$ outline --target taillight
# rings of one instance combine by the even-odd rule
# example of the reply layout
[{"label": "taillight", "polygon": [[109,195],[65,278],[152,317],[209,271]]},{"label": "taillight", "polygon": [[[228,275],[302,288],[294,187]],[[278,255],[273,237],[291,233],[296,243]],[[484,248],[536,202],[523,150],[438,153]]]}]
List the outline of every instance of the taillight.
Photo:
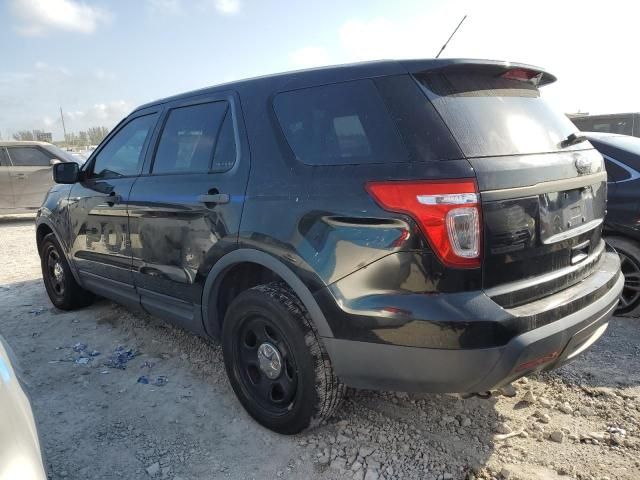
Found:
[{"label": "taillight", "polygon": [[512,80],[516,80],[520,81],[529,82],[537,86],[542,77],[542,72],[521,68],[513,68],[501,74],[501,77],[507,79]]},{"label": "taillight", "polygon": [[479,267],[481,259],[481,224],[479,200],[475,180],[471,179],[407,182],[401,181],[379,182],[368,182],[365,187],[379,205],[386,210],[407,214],[414,218],[426,236],[434,251],[445,264],[455,267]]}]

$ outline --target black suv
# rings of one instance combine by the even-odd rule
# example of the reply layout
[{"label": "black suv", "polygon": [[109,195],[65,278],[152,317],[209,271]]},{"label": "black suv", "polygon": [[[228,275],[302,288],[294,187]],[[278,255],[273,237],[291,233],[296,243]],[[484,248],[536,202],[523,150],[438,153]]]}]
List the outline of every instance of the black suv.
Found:
[{"label": "black suv", "polygon": [[328,417],[339,403],[346,386],[426,392],[475,392],[489,390],[534,371],[553,368],[573,358],[603,334],[623,286],[618,257],[601,239],[607,180],[601,155],[579,136],[569,119],[546,106],[537,89],[556,78],[532,66],[485,60],[418,60],[374,62],[282,74],[231,83],[161,100],[140,107],[119,124],[81,168],[73,164],[59,164],[54,171],[58,185],[49,192],[37,220],[37,238],[46,289],[54,305],[65,310],[88,304],[94,293],[146,311],[205,336],[221,338],[228,377],[242,405],[262,424],[281,433],[295,433]]}]

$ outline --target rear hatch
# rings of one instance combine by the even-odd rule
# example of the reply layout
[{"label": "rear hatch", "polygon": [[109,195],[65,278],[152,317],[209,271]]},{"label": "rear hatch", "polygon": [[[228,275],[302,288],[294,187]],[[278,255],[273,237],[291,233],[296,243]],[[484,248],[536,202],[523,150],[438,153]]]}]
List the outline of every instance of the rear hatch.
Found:
[{"label": "rear hatch", "polygon": [[580,138],[575,126],[561,113],[556,111],[541,97],[539,87],[554,80],[552,76],[534,67],[490,63],[486,64],[459,64],[414,75],[450,130],[475,171],[482,205],[483,243],[483,286],[494,300],[506,308],[521,305],[554,293],[580,281],[593,271],[604,249],[601,233],[606,204],[606,178],[602,158],[587,141]]}]

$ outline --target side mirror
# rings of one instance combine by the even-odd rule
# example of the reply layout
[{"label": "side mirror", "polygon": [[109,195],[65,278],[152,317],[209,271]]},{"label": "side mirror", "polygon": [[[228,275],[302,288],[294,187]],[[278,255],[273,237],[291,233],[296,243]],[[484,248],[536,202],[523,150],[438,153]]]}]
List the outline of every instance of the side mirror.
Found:
[{"label": "side mirror", "polygon": [[52,166],[62,162],[59,159],[55,158],[51,158],[49,162],[50,165]]},{"label": "side mirror", "polygon": [[53,165],[53,178],[56,183],[63,184],[72,184],[76,183],[79,179],[80,175],[80,171],[78,163],[73,162],[61,162]]}]

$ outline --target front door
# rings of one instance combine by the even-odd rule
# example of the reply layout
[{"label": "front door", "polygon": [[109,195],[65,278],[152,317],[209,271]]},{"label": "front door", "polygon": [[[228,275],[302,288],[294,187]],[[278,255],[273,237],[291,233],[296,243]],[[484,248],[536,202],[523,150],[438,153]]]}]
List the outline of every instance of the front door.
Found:
[{"label": "front door", "polygon": [[153,112],[128,119],[119,126],[87,163],[83,171],[83,179],[72,187],[69,197],[69,211],[71,231],[71,255],[84,283],[100,293],[120,301],[137,300],[132,284],[127,202],[131,188],[142,167],[146,146],[157,119],[157,113]]},{"label": "front door", "polygon": [[243,125],[240,119],[238,102],[234,94],[200,97],[168,105],[164,117],[164,126],[157,139],[155,152],[150,153],[144,174],[136,180],[129,198],[129,208],[134,279],[143,307],[153,314],[166,318],[195,330],[199,328],[199,310],[204,282],[208,272],[217,259],[236,246],[249,170],[249,162]]},{"label": "front door", "polygon": [[12,165],[9,169],[13,187],[15,207],[19,209],[36,209],[40,207],[47,192],[53,184],[51,166],[52,155],[36,145],[31,146],[16,146],[6,147]]},{"label": "front door", "polygon": [[0,213],[14,208],[14,200],[10,174],[9,169],[10,163],[6,151],[4,147],[0,147]]}]

